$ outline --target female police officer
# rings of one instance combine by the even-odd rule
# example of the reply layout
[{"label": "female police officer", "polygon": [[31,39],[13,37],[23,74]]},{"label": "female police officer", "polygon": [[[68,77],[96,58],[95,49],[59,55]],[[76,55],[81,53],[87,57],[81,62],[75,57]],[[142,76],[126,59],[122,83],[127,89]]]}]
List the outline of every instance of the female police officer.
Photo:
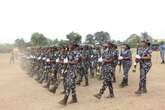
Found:
[{"label": "female police officer", "polygon": [[128,86],[128,73],[132,65],[132,55],[129,45],[125,44],[124,43],[123,49],[124,47],[124,51],[122,51],[120,56],[119,59],[123,67],[123,76],[124,76],[122,81],[120,85],[120,87],[123,87]]},{"label": "female police officer", "polygon": [[76,78],[77,66],[79,59],[77,52],[75,50],[77,46],[78,48],[78,45],[76,44],[71,43],[69,46],[69,50],[70,49],[67,55],[67,61],[65,61],[63,62],[67,64],[67,72],[65,78],[65,92],[64,97],[59,103],[59,104],[64,105],[68,104],[67,103],[67,101],[69,97],[70,93],[72,93],[72,101],[71,99],[70,104],[75,103],[77,103],[76,88]]},{"label": "female police officer", "polygon": [[142,48],[140,52],[139,52],[137,56],[136,54],[136,62],[139,62],[140,66],[140,74],[139,89],[134,93],[138,95],[139,95],[143,93],[147,93],[146,82],[146,78],[147,74],[149,71],[152,65],[151,59],[151,55],[152,51],[151,52],[150,44],[148,40],[144,40],[140,43],[142,43]]},{"label": "female police officer", "polygon": [[115,58],[114,54],[114,50],[112,49],[112,45],[114,45],[110,42],[108,42],[108,43],[104,45],[104,49],[105,48],[103,52],[102,57],[103,61],[101,61],[102,63],[102,70],[101,70],[103,77],[103,84],[98,94],[95,94],[94,97],[97,97],[95,98],[100,99],[107,87],[108,87],[110,95],[109,93],[109,96],[106,98],[110,98],[114,97],[114,95],[112,83],[113,66],[113,63],[115,59],[118,59],[116,58]]}]

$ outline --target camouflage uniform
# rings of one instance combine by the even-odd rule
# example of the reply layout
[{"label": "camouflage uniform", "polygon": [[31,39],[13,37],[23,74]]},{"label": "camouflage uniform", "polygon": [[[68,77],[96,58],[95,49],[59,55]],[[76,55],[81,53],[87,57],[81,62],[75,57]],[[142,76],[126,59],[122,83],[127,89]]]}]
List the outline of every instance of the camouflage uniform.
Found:
[{"label": "camouflage uniform", "polygon": [[[64,99],[59,102],[60,104],[65,105],[67,104],[68,96],[69,98],[70,93],[72,93],[72,99],[70,103],[75,103],[77,102],[76,89],[76,80],[77,66],[76,64],[70,64],[69,62],[67,70],[66,79],[65,83],[66,87]],[[76,60],[76,63],[79,59],[79,58],[76,51],[70,51],[68,54],[68,61],[71,62],[75,62]]]},{"label": "camouflage uniform", "polygon": [[[146,76],[150,69],[152,65],[152,64],[151,60],[146,60],[140,59],[139,63],[140,61],[140,76],[139,87],[140,91],[142,89],[146,89]],[[149,48],[144,48],[139,52],[139,56],[143,58],[143,57],[150,56],[151,56],[152,52],[152,50],[148,47]]]},{"label": "camouflage uniform", "polygon": [[[113,75],[112,73],[113,82],[116,82],[116,78],[115,74],[116,70],[116,66],[118,65],[118,59],[115,59],[113,62]],[[114,49],[114,56],[118,58],[119,54],[119,51],[116,49]]]},{"label": "camouflage uniform", "polygon": [[132,54],[130,49],[128,49],[124,50],[121,54],[121,55],[123,58],[127,58],[129,59],[124,59],[121,61],[121,65],[122,63],[124,73],[123,74],[123,80],[121,84],[121,86],[127,86],[128,84],[128,73],[132,65],[132,61],[131,57],[132,59]]},{"label": "camouflage uniform", "polygon": [[[77,83],[79,86],[82,81],[83,77],[85,77],[85,84],[87,87],[88,83],[88,71],[89,65],[89,61],[87,61],[89,58],[89,54],[87,50],[83,50],[80,56],[82,57],[82,59],[80,65],[80,77]],[[83,60],[83,58],[84,58],[84,59]]]},{"label": "camouflage uniform", "polygon": [[[108,86],[108,88],[110,93],[110,97],[114,97],[113,89],[112,82],[113,67],[113,64],[111,63],[103,63],[102,66],[101,73],[103,76],[103,84],[98,94],[94,95],[96,97],[100,99],[102,95]],[[104,50],[104,51],[102,55],[103,60],[110,60],[114,58],[114,51],[111,49],[108,49]]]},{"label": "camouflage uniform", "polygon": [[95,72],[97,71],[97,65],[98,55],[97,57],[96,49],[91,49],[90,52],[91,50],[90,55],[90,74],[92,78],[95,76]]}]

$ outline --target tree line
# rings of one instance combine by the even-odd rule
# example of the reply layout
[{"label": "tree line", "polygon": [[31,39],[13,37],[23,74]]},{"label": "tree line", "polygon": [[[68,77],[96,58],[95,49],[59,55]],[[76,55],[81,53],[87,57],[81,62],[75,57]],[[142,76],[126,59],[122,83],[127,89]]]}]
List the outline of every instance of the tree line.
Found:
[{"label": "tree line", "polygon": [[35,32],[32,34],[29,42],[25,42],[25,41],[22,36],[22,38],[18,38],[16,39],[14,44],[0,44],[0,53],[8,52],[11,49],[15,47],[21,48],[32,47],[49,47],[58,46],[60,47],[67,46],[69,42],[75,42],[79,44],[84,44],[95,45],[93,46],[98,45],[110,40],[115,43],[117,44],[126,43],[130,45],[132,47],[136,47],[137,45],[141,40],[142,39],[147,39],[151,41],[149,42],[156,43],[160,43],[157,40],[153,39],[151,35],[150,35],[146,32],[144,32],[139,35],[135,34],[131,34],[127,39],[122,42],[120,40],[116,41],[112,39],[111,38],[110,34],[108,32],[100,31],[93,34],[88,34],[85,36],[85,40],[86,41],[82,42],[82,35],[81,35],[78,33],[74,32],[70,32],[70,33],[66,35],[66,40],[59,40],[57,36],[55,39],[51,39],[47,37],[43,34],[38,32]]},{"label": "tree line", "polygon": [[93,34],[88,34],[85,39],[85,42],[82,42],[82,35],[81,35],[78,33],[74,32],[70,32],[70,33],[66,35],[66,40],[59,40],[58,38],[52,39],[48,38],[41,33],[36,32],[31,35],[30,42],[25,42],[23,38],[19,38],[15,40],[15,46],[20,48],[29,47],[27,46],[36,47],[41,47],[58,46],[67,46],[69,42],[74,42],[80,44],[84,43],[87,44],[93,45],[97,44],[101,44],[107,41],[111,40],[110,34],[108,32],[100,31],[98,32],[97,32]]}]

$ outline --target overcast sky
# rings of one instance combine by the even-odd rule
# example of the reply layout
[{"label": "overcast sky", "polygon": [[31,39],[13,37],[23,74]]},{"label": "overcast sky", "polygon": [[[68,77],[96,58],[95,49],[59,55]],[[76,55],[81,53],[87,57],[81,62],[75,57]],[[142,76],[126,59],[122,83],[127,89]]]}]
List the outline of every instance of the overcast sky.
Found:
[{"label": "overcast sky", "polygon": [[72,31],[80,33],[85,40],[85,35],[89,33],[93,34],[94,33],[101,30],[106,31],[110,33],[112,39],[119,40],[125,40],[130,34],[134,33],[139,34],[142,32],[147,31],[151,35],[156,38],[165,38],[165,5],[164,0],[1,0],[0,3],[0,43],[13,43],[16,38],[23,37],[27,41],[29,41],[32,33],[37,32],[43,33],[47,37],[53,39],[60,36],[60,39],[65,39],[65,35]]}]

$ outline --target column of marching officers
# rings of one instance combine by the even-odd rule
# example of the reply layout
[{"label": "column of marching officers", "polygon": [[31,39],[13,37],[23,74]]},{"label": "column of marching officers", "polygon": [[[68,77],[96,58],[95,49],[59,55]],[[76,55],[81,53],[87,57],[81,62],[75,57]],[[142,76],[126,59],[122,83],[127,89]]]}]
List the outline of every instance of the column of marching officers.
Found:
[{"label": "column of marching officers", "polygon": [[[113,85],[116,81],[116,68],[119,64],[119,69],[123,68],[122,69],[123,78],[119,86],[122,88],[128,86],[129,78],[129,72],[131,68],[133,60],[131,50],[128,44],[123,44],[119,52],[116,45],[109,41],[106,43],[102,44],[103,49],[97,48],[93,48],[89,46],[85,45],[81,46],[74,43],[70,43],[68,47],[58,49],[54,47],[41,49],[42,48],[37,48],[27,49],[22,56],[22,67],[27,70],[27,73],[32,77],[39,82],[51,92],[55,93],[61,82],[63,85],[63,89],[62,93],[64,94],[64,98],[58,103],[65,106],[68,102],[68,99],[71,94],[72,98],[70,104],[78,102],[76,89],[76,85],[79,86],[81,85],[84,78],[84,86],[89,86],[89,75],[91,79],[92,78],[96,77],[102,81],[102,85],[100,85],[100,90],[94,96],[99,100],[108,87],[109,94],[106,98],[113,98],[115,95],[113,89]],[[148,40],[143,40],[138,47],[135,58],[135,64],[139,64],[140,70],[139,87],[135,94],[139,95],[147,93],[146,80],[147,75],[152,65],[151,60],[151,56],[152,50],[151,52],[150,44]]]}]

